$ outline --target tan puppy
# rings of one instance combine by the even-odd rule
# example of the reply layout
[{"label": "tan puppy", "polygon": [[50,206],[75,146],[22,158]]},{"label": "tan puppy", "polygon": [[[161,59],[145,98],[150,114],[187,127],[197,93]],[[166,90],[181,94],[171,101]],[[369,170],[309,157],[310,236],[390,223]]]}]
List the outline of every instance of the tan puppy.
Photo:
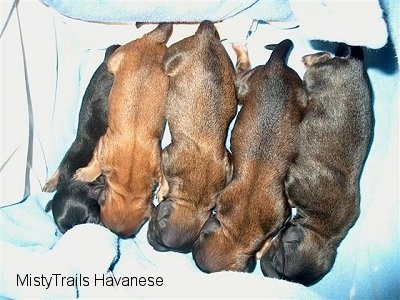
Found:
[{"label": "tan puppy", "polygon": [[114,76],[114,81],[109,98],[109,104],[108,127],[105,135],[101,137],[93,158],[86,167],[77,170],[75,178],[82,181],[94,181],[101,173],[105,175],[107,188],[99,202],[101,206],[100,215],[103,224],[114,232],[124,237],[133,235],[149,217],[153,206],[152,199],[155,188],[161,177],[161,148],[160,143],[165,127],[165,103],[168,86],[168,79],[162,68],[162,61],[167,48],[166,44],[172,32],[172,24],[160,24],[156,29],[140,38],[120,47],[108,60],[108,69]]},{"label": "tan puppy", "polygon": [[[193,250],[193,257],[199,268],[205,272],[214,272],[227,270],[252,272],[255,266],[255,255],[266,240],[272,238],[284,224],[290,215],[290,208],[284,193],[284,179],[289,166],[297,152],[297,132],[303,109],[306,105],[307,97],[301,80],[294,70],[286,66],[286,57],[293,44],[290,40],[284,40],[275,47],[267,63],[244,74],[238,82],[239,99],[242,105],[232,133],[231,144],[233,167],[233,179],[222,191],[217,198],[215,213],[204,226]],[[239,60],[243,60],[243,51],[234,46]],[[243,71],[238,67],[238,72]]]},{"label": "tan puppy", "polygon": [[367,74],[364,69],[362,47],[340,46],[334,58],[329,53],[323,52],[304,56],[303,61],[308,68],[304,76],[309,103],[299,128],[300,140],[299,155],[289,169],[286,185],[286,192],[291,202],[297,209],[297,213],[267,248],[261,259],[261,269],[266,276],[282,278],[308,285],[316,283],[330,271],[334,263],[339,245],[359,216],[360,208],[360,194],[359,181],[362,169],[369,150],[373,128],[372,97]]},{"label": "tan puppy", "polygon": [[210,21],[203,21],[194,35],[184,39],[169,47],[164,60],[164,69],[170,79],[168,96],[167,117],[173,142],[164,149],[162,157],[164,180],[158,195],[160,201],[149,223],[148,241],[156,250],[163,251],[173,250],[183,252],[190,251],[204,223],[208,219],[215,204],[213,200],[215,196],[226,184],[230,175],[230,166],[228,153],[225,146],[226,137],[229,125],[235,114],[236,108],[236,101],[234,81],[234,67],[226,51],[222,45],[215,27]]}]

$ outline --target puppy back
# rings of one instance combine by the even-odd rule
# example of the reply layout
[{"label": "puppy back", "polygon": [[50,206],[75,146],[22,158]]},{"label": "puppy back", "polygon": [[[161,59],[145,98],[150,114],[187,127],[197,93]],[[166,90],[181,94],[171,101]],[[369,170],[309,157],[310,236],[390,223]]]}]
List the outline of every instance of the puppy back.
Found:
[{"label": "puppy back", "polygon": [[195,34],[197,35],[199,34],[215,38],[220,39],[219,33],[218,32],[215,26],[211,21],[207,20],[201,22]]},{"label": "puppy back", "polygon": [[173,26],[172,23],[160,23],[154,30],[144,35],[152,39],[157,42],[165,44],[167,43],[171,35],[173,30]]}]

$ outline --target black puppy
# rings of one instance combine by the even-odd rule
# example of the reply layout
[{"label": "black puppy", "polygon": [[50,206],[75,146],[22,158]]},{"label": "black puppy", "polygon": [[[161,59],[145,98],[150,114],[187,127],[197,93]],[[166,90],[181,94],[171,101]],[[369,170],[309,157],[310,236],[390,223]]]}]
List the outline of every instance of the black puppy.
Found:
[{"label": "black puppy", "polygon": [[[304,118],[300,125],[300,143],[299,154],[294,163],[290,166],[286,182],[286,192],[291,203],[298,211],[294,217],[268,246],[261,258],[261,269],[265,276],[278,277],[308,285],[316,283],[328,273],[334,264],[338,247],[358,218],[360,209],[360,195],[359,180],[370,146],[373,128],[373,118],[371,94],[368,78],[363,65],[362,48],[345,46],[338,49],[336,56],[332,58],[329,53],[325,52],[303,56],[303,61],[308,69],[303,77],[308,96],[308,104]],[[342,58],[344,48],[349,54]]]},{"label": "black puppy", "polygon": [[120,46],[118,45],[113,45],[107,48],[105,55],[104,60],[94,73],[84,94],[79,115],[79,120],[76,138],[66,153],[57,170],[44,186],[42,191],[51,192],[57,190],[53,198],[45,207],[46,212],[52,210],[54,219],[61,232],[65,232],[75,225],[85,223],[100,223],[98,200],[105,188],[105,183],[102,177],[91,183],[79,182],[72,178],[76,170],[87,165],[93,156],[93,152],[101,136],[106,132],[107,126],[108,104],[108,98],[113,82],[113,75],[107,71],[107,60],[112,53]]}]

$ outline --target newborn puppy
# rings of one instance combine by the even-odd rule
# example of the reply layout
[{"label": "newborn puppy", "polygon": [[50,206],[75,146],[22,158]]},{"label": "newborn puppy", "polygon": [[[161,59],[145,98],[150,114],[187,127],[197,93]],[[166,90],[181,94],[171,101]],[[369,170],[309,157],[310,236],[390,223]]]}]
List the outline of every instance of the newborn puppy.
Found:
[{"label": "newborn puppy", "polygon": [[84,223],[100,223],[98,199],[101,192],[104,187],[104,183],[102,179],[89,184],[76,181],[72,178],[76,170],[81,167],[86,166],[91,159],[95,148],[101,136],[105,133],[107,126],[108,102],[108,98],[113,81],[113,75],[107,71],[107,61],[109,57],[120,45],[114,45],[107,48],[104,59],[93,75],[86,90],[83,98],[79,115],[79,120],[76,137],[72,144],[66,153],[57,170],[44,186],[42,191],[51,192],[57,190],[53,199],[49,202],[45,208],[46,212],[52,210],[54,220],[61,232],[65,232],[69,229],[76,225]]},{"label": "newborn puppy", "polygon": [[74,179],[92,183],[101,174],[105,175],[106,187],[99,200],[101,220],[106,227],[122,237],[128,237],[134,235],[149,218],[153,206],[152,201],[154,190],[161,178],[161,147],[160,143],[165,127],[165,103],[168,86],[168,77],[163,73],[162,62],[166,49],[166,44],[172,32],[172,24],[162,24],[142,37],[125,44],[115,51],[108,61],[108,70],[114,75],[114,79],[109,98],[109,104],[108,127],[105,134],[100,139],[93,158],[85,168],[78,169]]},{"label": "newborn puppy", "polygon": [[[231,141],[233,168],[233,178],[217,197],[215,213],[205,224],[193,250],[193,257],[199,268],[205,272],[214,272],[227,270],[252,272],[254,268],[256,253],[267,239],[271,239],[286,222],[290,214],[290,208],[284,193],[284,179],[288,168],[297,153],[297,130],[307,99],[303,83],[297,73],[286,65],[286,57],[293,44],[290,40],[284,40],[275,47],[267,63],[243,74],[238,81],[239,100],[242,105],[232,132]],[[239,60],[243,53],[240,48],[234,47]]]},{"label": "newborn puppy", "polygon": [[303,56],[303,60],[308,69],[303,77],[308,95],[308,104],[304,118],[300,126],[300,145],[298,157],[290,167],[286,183],[286,191],[292,205],[298,210],[294,217],[270,244],[261,259],[261,269],[265,276],[278,277],[308,285],[314,284],[327,274],[333,266],[339,245],[358,218],[360,209],[359,204],[360,198],[359,179],[370,146],[373,123],[373,114],[371,106],[371,93],[367,75],[363,66],[361,47],[352,47],[351,56],[331,58],[327,52]]},{"label": "newborn puppy", "polygon": [[199,26],[195,34],[170,46],[166,53],[164,60],[164,69],[169,78],[169,87],[166,114],[171,134],[172,143],[165,148],[162,154],[163,180],[158,195],[159,202],[149,223],[148,236],[149,243],[158,251],[165,251],[172,250],[180,252],[189,252],[198,236],[201,228],[210,215],[214,204],[213,200],[215,195],[225,186],[230,176],[230,166],[229,157],[225,144],[228,128],[235,114],[236,108],[236,99],[234,83],[234,70],[233,65],[225,49],[220,42],[219,35],[213,23],[204,20]]},{"label": "newborn puppy", "polygon": [[107,126],[108,102],[108,98],[113,82],[113,75],[107,71],[107,61],[110,56],[121,45],[113,45],[107,48],[103,62],[96,70],[93,75],[84,94],[79,115],[79,119],[76,137],[72,144],[65,155],[56,171],[43,187],[43,191],[48,192],[52,192],[56,190],[62,185],[69,181],[77,169],[86,166],[91,159],[95,148],[101,136],[106,132]]}]

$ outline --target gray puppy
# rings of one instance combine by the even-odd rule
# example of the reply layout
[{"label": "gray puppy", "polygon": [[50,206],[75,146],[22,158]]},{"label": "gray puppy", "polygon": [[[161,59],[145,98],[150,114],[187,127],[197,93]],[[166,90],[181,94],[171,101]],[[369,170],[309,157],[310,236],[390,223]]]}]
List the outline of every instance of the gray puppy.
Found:
[{"label": "gray puppy", "polygon": [[359,180],[371,143],[373,127],[372,97],[368,78],[363,65],[363,48],[341,45],[333,58],[325,52],[303,56],[303,62],[308,68],[303,78],[308,94],[308,104],[304,118],[300,125],[300,143],[299,154],[294,163],[290,166],[285,186],[290,203],[297,209],[297,213],[293,218],[267,247],[261,258],[261,269],[265,276],[282,278],[307,285],[315,284],[328,273],[334,264],[338,247],[358,218],[360,210],[360,195]]}]

